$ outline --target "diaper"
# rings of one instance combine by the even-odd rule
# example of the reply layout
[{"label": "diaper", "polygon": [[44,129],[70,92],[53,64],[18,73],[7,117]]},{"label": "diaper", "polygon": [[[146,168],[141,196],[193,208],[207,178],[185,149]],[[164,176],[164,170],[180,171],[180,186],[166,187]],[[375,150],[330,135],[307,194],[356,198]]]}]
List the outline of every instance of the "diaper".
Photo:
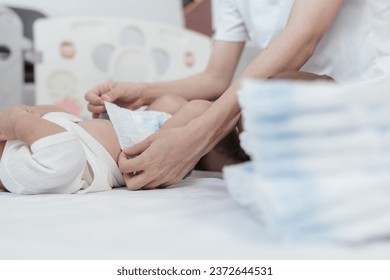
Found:
[{"label": "diaper", "polygon": [[164,112],[154,111],[137,110],[135,111],[120,107],[113,103],[105,102],[105,107],[118,137],[122,149],[133,146],[159,130],[165,121],[171,118],[171,115]]}]

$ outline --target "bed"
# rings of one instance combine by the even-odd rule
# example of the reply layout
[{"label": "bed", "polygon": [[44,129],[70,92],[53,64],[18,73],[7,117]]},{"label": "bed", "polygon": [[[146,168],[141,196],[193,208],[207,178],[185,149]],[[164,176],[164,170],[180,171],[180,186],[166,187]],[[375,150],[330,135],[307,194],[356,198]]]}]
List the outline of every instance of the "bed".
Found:
[{"label": "bed", "polygon": [[354,246],[342,244],[294,244],[281,242],[266,235],[264,227],[233,201],[222,178],[221,173],[198,171],[194,171],[191,176],[171,188],[134,192],[121,188],[106,192],[83,195],[43,195],[23,196],[7,193],[0,193],[0,222],[1,226],[0,239],[0,259],[11,259],[15,260],[28,259],[145,259],[239,259],[243,260],[252,259],[390,259],[390,241],[378,242]]},{"label": "bed", "polygon": [[[242,260],[255,259],[390,259],[390,240],[379,241],[356,245],[328,243],[302,243],[283,242],[267,235],[265,225],[259,222],[243,208],[233,200],[221,173],[194,171],[189,177],[177,184],[168,188],[145,191],[130,191],[125,188],[117,188],[110,191],[83,195],[43,195],[21,196],[0,191],[0,260],[47,259],[93,259],[138,259],[152,260],[161,259],[206,259],[213,260],[238,259]],[[38,103],[61,103],[61,100],[46,100],[51,94],[47,93],[47,85],[54,86],[57,98],[68,97],[67,92],[61,95],[63,76],[49,84],[47,78],[53,78],[53,73],[63,73],[64,69],[55,67],[67,64],[70,68],[65,71],[87,71],[76,66],[83,65],[80,61],[71,67],[69,63],[63,64],[41,62],[37,68],[37,83]],[[185,53],[179,53],[180,63],[171,62],[178,67],[168,68],[159,76],[150,79],[165,80],[177,75],[172,69],[185,69],[179,73],[187,75],[202,69],[211,49],[210,41],[190,33],[198,43],[194,44],[188,39],[181,42],[190,48],[190,54],[200,58],[195,65],[188,64]],[[56,24],[69,27],[80,19],[53,19],[53,21],[41,21],[36,30],[48,27],[53,33],[52,39],[57,47],[50,48],[58,51],[59,42],[70,39],[62,34],[56,34]],[[83,94],[86,89],[98,82],[94,80],[82,79],[84,88],[75,88],[72,96],[78,100],[83,100]],[[137,46],[127,47],[119,44],[119,51],[141,51]],[[45,32],[38,34],[35,46],[39,52],[43,50],[39,46],[46,46],[39,40]],[[122,21],[114,21],[114,27],[122,29],[129,26]],[[171,36],[188,35],[175,32],[162,32]],[[138,39],[139,32],[130,32],[131,38]],[[147,24],[132,30],[141,31],[151,24]],[[97,74],[90,76],[99,81],[104,79]],[[87,46],[80,43],[79,54]],[[158,74],[159,68],[154,65],[151,69]],[[70,31],[68,36],[77,36]],[[174,52],[178,46],[171,46]],[[88,47],[95,48],[92,43]],[[114,65],[106,61],[110,67]],[[159,56],[157,62],[162,61]]]}]

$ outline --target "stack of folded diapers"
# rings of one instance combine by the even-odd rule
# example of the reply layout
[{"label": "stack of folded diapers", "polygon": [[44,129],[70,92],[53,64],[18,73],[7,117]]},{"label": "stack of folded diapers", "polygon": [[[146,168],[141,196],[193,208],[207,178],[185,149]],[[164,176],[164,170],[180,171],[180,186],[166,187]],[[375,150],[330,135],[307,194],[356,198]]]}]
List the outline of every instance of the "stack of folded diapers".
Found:
[{"label": "stack of folded diapers", "polygon": [[231,195],[238,203],[247,208],[262,222],[270,235],[279,239],[310,241],[315,240],[350,242],[362,242],[390,236],[390,78],[358,84],[340,85],[335,83],[317,82],[308,83],[281,81],[245,81],[238,95],[244,123],[244,131],[241,135],[241,145],[251,158],[250,162],[224,168],[224,175]]}]

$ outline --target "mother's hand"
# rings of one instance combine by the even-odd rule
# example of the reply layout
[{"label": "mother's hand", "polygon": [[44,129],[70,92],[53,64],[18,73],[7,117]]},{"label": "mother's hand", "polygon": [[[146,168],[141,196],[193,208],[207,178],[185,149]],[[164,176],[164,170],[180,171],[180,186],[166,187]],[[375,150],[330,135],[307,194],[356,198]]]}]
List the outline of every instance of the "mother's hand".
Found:
[{"label": "mother's hand", "polygon": [[128,83],[108,82],[97,86],[88,91],[85,95],[85,99],[88,103],[88,110],[92,113],[94,118],[98,118],[101,114],[106,112],[104,105],[104,101],[112,102],[122,107],[130,109],[136,109],[144,105],[144,102],[141,98],[141,84],[133,83]]},{"label": "mother's hand", "polygon": [[[152,135],[140,143],[131,148],[125,149],[120,156],[118,164],[120,169],[123,174],[128,189],[133,190],[137,190],[142,188],[147,189],[172,185],[180,181],[192,169],[202,156],[201,150],[190,135],[186,127],[175,128],[162,130]],[[135,173],[138,175],[133,175]]]}]

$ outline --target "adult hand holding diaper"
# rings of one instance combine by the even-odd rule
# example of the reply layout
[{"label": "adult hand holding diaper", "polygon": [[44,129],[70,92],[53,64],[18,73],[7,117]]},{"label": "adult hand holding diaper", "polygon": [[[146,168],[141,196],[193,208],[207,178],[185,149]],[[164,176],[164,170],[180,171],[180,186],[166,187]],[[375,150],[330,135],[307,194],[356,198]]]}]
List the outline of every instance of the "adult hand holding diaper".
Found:
[{"label": "adult hand holding diaper", "polygon": [[117,134],[119,141],[122,150],[126,148],[131,147],[143,140],[160,129],[164,122],[172,116],[164,112],[155,111],[137,110],[135,111],[120,107],[113,103],[105,102],[105,107],[109,117]]}]

